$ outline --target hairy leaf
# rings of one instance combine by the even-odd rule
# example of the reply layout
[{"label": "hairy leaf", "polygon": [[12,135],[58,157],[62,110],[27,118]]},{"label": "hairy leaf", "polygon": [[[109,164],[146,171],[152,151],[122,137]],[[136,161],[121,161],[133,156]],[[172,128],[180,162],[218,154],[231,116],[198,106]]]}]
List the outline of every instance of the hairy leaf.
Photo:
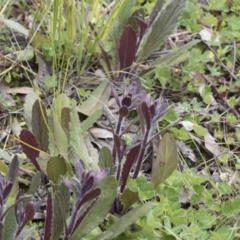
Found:
[{"label": "hairy leaf", "polygon": [[90,129],[93,125],[102,115],[102,109],[100,109],[98,110],[91,115],[85,120],[81,123],[81,127],[83,131],[86,131]]},{"label": "hairy leaf", "polygon": [[171,66],[175,64],[177,64],[180,62],[177,62],[178,59],[191,48],[196,45],[196,44],[200,42],[200,40],[194,40],[190,42],[181,47],[174,51],[169,53],[164,56],[153,61],[150,67],[165,66],[163,65]]},{"label": "hairy leaf", "polygon": [[83,104],[79,105],[78,104],[77,110],[82,113],[86,115],[86,116],[90,116],[98,110],[103,108],[107,103],[109,99],[111,91],[111,89],[108,81],[105,80],[95,89],[89,97]]},{"label": "hairy leaf", "polygon": [[67,107],[63,107],[65,108],[62,108],[61,115],[61,125],[64,132],[68,139],[69,139],[70,135],[69,133],[70,129],[69,130],[70,126],[69,128],[70,119],[70,115],[71,109]]},{"label": "hairy leaf", "polygon": [[41,175],[39,171],[37,172],[36,172],[32,179],[28,192],[28,193],[33,195],[38,189],[40,185],[41,179]]},{"label": "hairy leaf", "polygon": [[32,129],[32,125],[31,127],[32,121],[32,109],[33,105],[38,98],[37,99],[37,94],[33,91],[28,94],[27,95],[25,99],[24,108],[24,118],[27,124],[28,128],[31,132]]},{"label": "hairy leaf", "polygon": [[47,174],[50,180],[52,180],[55,184],[60,178],[60,176],[64,176],[66,174],[67,170],[66,162],[64,158],[60,157],[51,157],[48,162],[47,165]]},{"label": "hairy leaf", "polygon": [[15,216],[14,210],[12,207],[6,214],[4,221],[3,234],[3,235],[2,239],[7,240],[12,240],[14,239],[14,235],[16,231],[17,227],[17,224]]},{"label": "hairy leaf", "polygon": [[36,100],[32,108],[32,132],[36,139],[37,140],[39,149],[40,149],[46,152],[48,151],[48,143],[49,145],[48,136],[48,129],[46,125],[47,123],[47,115],[45,107],[39,100]]},{"label": "hairy leaf", "polygon": [[112,205],[117,193],[117,190],[118,184],[114,176],[107,176],[98,186],[102,192],[98,200],[89,213],[83,220],[74,234],[70,239],[71,240],[78,240],[80,239],[90,232],[101,223],[108,213],[111,208]]},{"label": "hairy leaf", "polygon": [[[107,238],[107,240],[113,239],[115,238],[123,232],[130,226],[135,222],[142,216],[148,212],[153,208],[154,204],[153,202],[147,202],[133,209],[123,216],[114,224],[109,228],[108,227],[108,232],[112,232],[112,233],[111,237]],[[101,235],[94,239],[95,240],[100,239]]]},{"label": "hairy leaf", "polygon": [[[94,149],[91,143],[87,132],[84,132],[81,127],[81,122],[80,124],[79,118],[76,107],[76,103],[74,100],[72,103],[71,119],[70,126],[70,138],[71,146],[73,147],[77,157],[83,160],[84,163],[87,169],[98,169],[98,154],[96,149]],[[75,162],[71,163],[75,165]],[[74,160],[76,161],[77,159]]]},{"label": "hairy leaf", "polygon": [[150,15],[149,19],[148,26],[151,26],[152,24],[155,20],[157,16],[161,10],[163,6],[164,2],[164,0],[157,0],[157,1]]},{"label": "hairy leaf", "polygon": [[8,175],[8,180],[12,183],[14,183],[17,177],[19,168],[19,163],[17,155],[16,154],[13,158],[9,168]]},{"label": "hairy leaf", "polygon": [[46,217],[44,232],[44,240],[50,240],[51,238],[52,227],[53,213],[53,209],[52,196],[50,192],[48,192],[47,202]]},{"label": "hairy leaf", "polygon": [[35,210],[33,204],[29,203],[27,203],[24,210],[25,212],[24,220],[23,221],[19,229],[18,230],[16,237],[17,236],[21,233],[21,232],[25,226],[29,221],[33,219],[35,212]]},{"label": "hairy leaf", "polygon": [[55,112],[52,112],[51,115],[52,125],[51,127],[53,135],[54,141],[58,149],[60,154],[66,159],[68,159],[68,140],[64,131],[63,130]]},{"label": "hairy leaf", "polygon": [[135,58],[135,56],[137,49],[137,38],[136,33],[132,27],[132,26],[129,25],[124,27],[122,34],[120,38],[118,49],[119,60],[120,64],[120,70],[126,71],[128,72]]},{"label": "hairy leaf", "polygon": [[[22,147],[23,151],[31,161],[36,168],[37,170],[41,171],[41,170],[38,163],[37,163],[36,159],[39,157],[38,144],[33,134],[29,131],[25,129],[22,129],[21,133],[20,133],[19,137],[21,141],[21,143],[20,143]],[[31,146],[28,146],[29,144]],[[26,144],[24,144],[25,142]],[[26,145],[27,143],[28,145]]]},{"label": "hairy leaf", "polygon": [[173,137],[169,134],[165,134],[159,145],[156,158],[153,160],[151,181],[154,185],[156,187],[167,179],[173,172],[176,168],[178,163],[178,159],[177,146],[175,141]]},{"label": "hairy leaf", "polygon": [[121,202],[124,208],[124,211],[126,211],[135,203],[139,200],[138,192],[133,192],[128,188],[126,188],[122,194],[121,197]]},{"label": "hairy leaf", "polygon": [[183,10],[185,6],[186,0],[180,0],[178,1],[172,0],[163,11],[162,10],[160,15],[159,13],[152,25],[147,31],[143,38],[138,50],[137,54],[137,58],[136,62],[140,63],[146,59],[156,50],[163,44],[165,40],[174,30],[177,24]]},{"label": "hairy leaf", "polygon": [[106,169],[104,168],[109,168],[110,170],[109,175],[113,175],[114,173],[114,166],[112,157],[111,152],[108,147],[102,147],[101,151],[100,149],[99,158],[99,164],[98,164],[101,170]]},{"label": "hairy leaf", "polygon": [[67,219],[67,215],[69,211],[70,201],[70,192],[68,188],[66,187],[64,183],[61,183],[54,196],[53,205],[53,216],[52,235],[52,240],[58,240],[60,237],[62,233],[64,228],[64,224],[65,224]]}]

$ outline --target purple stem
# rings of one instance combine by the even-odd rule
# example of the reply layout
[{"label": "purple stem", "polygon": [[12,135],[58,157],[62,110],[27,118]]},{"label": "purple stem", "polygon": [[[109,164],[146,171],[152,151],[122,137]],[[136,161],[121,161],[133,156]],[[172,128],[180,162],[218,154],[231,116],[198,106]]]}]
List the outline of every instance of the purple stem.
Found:
[{"label": "purple stem", "polygon": [[150,132],[150,130],[146,130],[143,140],[141,144],[141,147],[136,161],[137,163],[133,176],[133,179],[137,178],[138,175],[141,168],[142,163],[144,156],[145,150],[147,145]]}]

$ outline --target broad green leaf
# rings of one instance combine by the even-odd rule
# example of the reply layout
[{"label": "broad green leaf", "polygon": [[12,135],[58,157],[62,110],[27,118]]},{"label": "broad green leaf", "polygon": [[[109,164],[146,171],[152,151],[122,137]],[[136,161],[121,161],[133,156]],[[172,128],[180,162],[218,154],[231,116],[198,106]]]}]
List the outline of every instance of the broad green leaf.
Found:
[{"label": "broad green leaf", "polygon": [[41,175],[39,171],[33,176],[33,177],[30,185],[28,193],[33,195],[38,189],[40,185],[41,179]]},{"label": "broad green leaf", "polygon": [[159,58],[152,62],[151,66],[149,67],[156,67],[165,65],[169,66],[173,66],[173,65],[181,63],[181,62],[186,60],[184,55],[184,58],[182,58],[183,55],[187,53],[188,55],[188,52],[187,51],[191,49],[194,46],[200,42],[200,40],[194,40],[190,42],[179,48],[178,49],[171,52],[163,56],[164,57]]},{"label": "broad green leaf", "polygon": [[[108,227],[108,232],[112,232],[113,234],[108,238],[104,238],[109,240],[113,239],[119,235],[123,232],[130,226],[135,222],[142,216],[150,211],[153,207],[154,203],[152,202],[147,202],[133,209],[123,216],[113,225],[109,228]],[[93,239],[96,240],[101,239],[101,235]]]},{"label": "broad green leaf", "polygon": [[106,216],[109,212],[114,201],[117,195],[117,190],[118,184],[114,176],[107,176],[98,186],[102,191],[100,196],[96,203],[81,223],[74,234],[70,239],[71,240],[77,240],[81,239],[90,232],[101,223]]},{"label": "broad green leaf", "polygon": [[64,228],[64,223],[67,219],[67,215],[69,210],[70,200],[70,192],[68,188],[67,188],[62,182],[58,188],[59,189],[56,189],[53,201],[53,218],[52,233],[51,240],[61,239],[60,238]]},{"label": "broad green leaf", "polygon": [[20,240],[27,239],[27,237],[31,235],[31,238],[35,239],[35,237],[38,237],[34,235],[35,230],[37,227],[37,225],[34,226],[30,228],[25,229],[24,227],[23,231],[13,240]]},{"label": "broad green leaf", "polygon": [[178,21],[185,6],[186,0],[172,0],[166,7],[166,8],[159,13],[152,25],[147,31],[142,40],[137,53],[137,58],[136,63],[140,63],[149,57],[155,50],[159,49],[166,39],[174,30],[177,25]]},{"label": "broad green leaf", "polygon": [[3,234],[3,238],[1,239],[8,240],[13,240],[14,238],[14,234],[16,230],[17,226],[16,218],[15,217],[14,208],[11,208],[7,213],[4,220]]},{"label": "broad green leaf", "polygon": [[83,131],[86,131],[90,129],[88,128],[91,128],[96,121],[102,116],[102,109],[100,109],[98,110],[91,115],[85,120],[81,123],[81,127]]},{"label": "broad green leaf", "polygon": [[113,169],[115,168],[113,162],[111,151],[106,147],[102,147],[101,151],[100,149],[99,158],[99,164],[98,164],[101,170],[106,169],[104,168],[109,168],[110,170],[109,175],[113,175],[115,170]]},{"label": "broad green leaf", "polygon": [[60,176],[64,176],[66,174],[67,170],[66,162],[64,158],[60,157],[53,157],[49,159],[47,166],[47,174],[50,180],[54,182],[55,184],[60,178]]},{"label": "broad green leaf", "polygon": [[63,109],[62,107],[61,116],[61,125],[68,139],[69,139],[70,135],[69,133],[70,129],[69,130],[70,117],[71,109],[68,107],[64,107]]},{"label": "broad green leaf", "polygon": [[[89,138],[88,132],[83,131],[79,118],[77,111],[76,103],[73,99],[72,103],[72,107],[70,125],[70,143],[71,145],[74,149],[76,156],[76,157],[75,161],[79,158],[82,159],[85,165],[86,169],[90,170],[91,169],[99,169],[98,164],[98,155],[97,151],[93,146]],[[75,162],[71,162],[74,166]]]},{"label": "broad green leaf", "polygon": [[123,204],[124,210],[125,211],[126,211],[135,203],[139,200],[139,197],[137,192],[134,192],[132,191],[128,188],[126,188],[122,194],[121,197],[121,203]]},{"label": "broad green leaf", "polygon": [[151,181],[154,185],[156,187],[167,179],[173,172],[176,168],[178,163],[178,159],[177,146],[175,141],[173,137],[169,134],[165,134],[159,145],[156,158],[153,160]]},{"label": "broad green leaf", "polygon": [[39,149],[45,151],[43,152],[48,152],[49,139],[48,135],[47,118],[47,113],[45,107],[40,101],[41,100],[36,100],[32,107],[32,132],[36,139],[37,140]]},{"label": "broad green leaf", "polygon": [[50,120],[50,128],[51,128],[54,141],[59,152],[65,159],[68,159],[68,140],[65,133],[62,128],[57,117],[57,116],[53,110],[50,115],[52,122]]},{"label": "broad green leaf", "polygon": [[82,113],[86,115],[86,116],[90,116],[98,110],[103,108],[107,103],[109,99],[111,91],[111,89],[108,81],[105,80],[96,88],[85,102],[80,105],[78,105],[77,110]]},{"label": "broad green leaf", "polygon": [[33,105],[38,98],[35,92],[33,91],[28,94],[27,95],[25,99],[24,108],[24,118],[27,124],[29,130],[32,131],[32,125],[31,127],[32,121],[32,109]]}]

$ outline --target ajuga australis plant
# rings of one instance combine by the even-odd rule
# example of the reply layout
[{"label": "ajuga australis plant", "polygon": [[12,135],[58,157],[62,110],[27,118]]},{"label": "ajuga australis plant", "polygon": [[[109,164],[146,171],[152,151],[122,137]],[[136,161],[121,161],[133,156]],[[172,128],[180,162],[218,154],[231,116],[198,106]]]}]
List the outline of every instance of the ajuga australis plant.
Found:
[{"label": "ajuga australis plant", "polygon": [[[169,109],[167,102],[161,98],[156,99],[158,100],[153,101],[150,95],[145,92],[144,90],[140,90],[136,82],[132,82],[128,88],[126,88],[121,102],[119,97],[113,88],[114,97],[119,107],[119,115],[115,130],[114,131],[114,144],[113,148],[112,153],[113,162],[116,167],[116,179],[119,181],[120,189],[119,193],[122,194],[125,189],[127,181],[130,176],[131,170],[134,170],[132,177],[137,178],[141,169],[142,164],[144,160],[147,147],[149,143],[152,139],[152,131],[158,119],[166,113]],[[124,121],[133,110],[137,110],[138,117],[140,124],[141,133],[137,139],[128,146],[126,142],[122,140],[123,132],[122,128]],[[119,200],[119,198],[117,198],[113,207],[112,211],[119,213],[123,210]]]}]

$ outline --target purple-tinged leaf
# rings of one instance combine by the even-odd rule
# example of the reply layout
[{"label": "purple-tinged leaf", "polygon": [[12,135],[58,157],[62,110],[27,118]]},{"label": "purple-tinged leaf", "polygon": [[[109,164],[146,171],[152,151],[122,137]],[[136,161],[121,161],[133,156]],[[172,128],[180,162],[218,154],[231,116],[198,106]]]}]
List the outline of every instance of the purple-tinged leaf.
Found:
[{"label": "purple-tinged leaf", "polygon": [[90,174],[90,175],[94,177],[94,184],[96,185],[102,181],[109,173],[110,169],[108,168],[106,168],[102,170],[91,171]]},{"label": "purple-tinged leaf", "polygon": [[144,22],[144,21],[137,17],[135,17],[135,20],[140,29],[139,39],[141,40],[148,26],[148,24]]},{"label": "purple-tinged leaf", "polygon": [[97,188],[95,189],[94,189],[86,193],[83,197],[79,203],[77,203],[76,207],[76,211],[79,211],[82,206],[86,203],[91,201],[96,198],[99,197],[100,193],[101,195],[101,189]]},{"label": "purple-tinged leaf", "polygon": [[26,207],[25,205],[24,214],[24,218],[23,222],[22,222],[20,227],[19,227],[15,236],[16,237],[20,234],[23,229],[28,222],[33,219],[35,212],[34,206],[30,203],[27,203]]},{"label": "purple-tinged leaf", "polygon": [[119,110],[119,117],[120,115],[122,119],[123,118],[127,116],[129,112],[127,107],[126,106],[122,106]]},{"label": "purple-tinged leaf", "polygon": [[120,64],[120,70],[129,71],[129,69],[134,61],[137,49],[137,38],[136,33],[133,28],[129,25],[125,27],[120,38],[118,49],[119,58]]},{"label": "purple-tinged leaf", "polygon": [[154,104],[153,104],[149,107],[150,115],[151,113],[151,118],[153,118],[155,116],[156,112],[156,108]]},{"label": "purple-tinged leaf", "polygon": [[131,97],[127,96],[123,98],[122,101],[122,106],[130,107],[132,102]]},{"label": "purple-tinged leaf", "polygon": [[3,202],[3,203],[7,203],[6,202],[12,189],[13,185],[13,183],[8,183],[7,186],[6,185],[2,192]]},{"label": "purple-tinged leaf", "polygon": [[46,217],[44,233],[44,240],[50,240],[51,238],[52,225],[53,213],[53,208],[52,197],[50,192],[48,192],[47,204]]},{"label": "purple-tinged leaf", "polygon": [[152,123],[154,123],[155,122],[167,112],[170,110],[170,106],[169,108],[167,102],[163,100],[160,98],[156,100],[154,104],[155,106],[156,111],[155,115],[152,119]]},{"label": "purple-tinged leaf", "polygon": [[86,194],[91,188],[92,190],[92,188],[94,185],[94,178],[95,177],[92,176],[88,177],[86,181],[84,183],[82,187],[81,192],[82,194]]},{"label": "purple-tinged leaf", "polygon": [[87,207],[87,208],[81,215],[77,220],[74,225],[71,235],[73,235],[73,234],[76,230],[83,220],[88,214],[92,208],[95,204],[98,199],[97,197],[96,199],[91,202],[90,206]]},{"label": "purple-tinged leaf", "polygon": [[12,183],[14,183],[16,179],[18,173],[19,167],[18,157],[15,155],[13,158],[9,168],[8,175],[8,180]]},{"label": "purple-tinged leaf", "polygon": [[76,173],[75,171],[76,178],[81,179],[82,177],[82,175],[85,171],[85,166],[82,160],[80,160],[76,162]]},{"label": "purple-tinged leaf", "polygon": [[36,100],[32,107],[32,125],[31,123],[32,128],[32,132],[35,137],[38,144],[39,149],[43,150],[45,152],[49,151],[48,150],[49,140],[48,133],[48,129],[46,125],[47,123],[47,113],[44,105],[38,100]]},{"label": "purple-tinged leaf", "polygon": [[66,179],[62,178],[62,180],[66,187],[70,189],[72,191],[77,195],[77,191],[78,192],[76,187],[69,181]]},{"label": "purple-tinged leaf", "polygon": [[141,145],[140,143],[134,147],[130,149],[129,153],[127,155],[126,160],[123,166],[121,179],[122,179],[120,192],[122,193],[124,191],[126,184],[128,178],[132,167],[134,163],[137,159],[140,151]]},{"label": "purple-tinged leaf", "polygon": [[154,7],[150,15],[148,25],[150,28],[152,24],[161,10],[163,6],[164,2],[163,0],[157,0],[157,2]]},{"label": "purple-tinged leaf", "polygon": [[37,163],[36,159],[39,157],[38,144],[33,134],[29,131],[25,129],[22,129],[21,133],[20,133],[19,137],[21,141],[21,144],[23,151],[31,161],[36,168],[37,170],[41,171],[41,170],[38,163]]},{"label": "purple-tinged leaf", "polygon": [[151,118],[148,106],[147,106],[146,102],[143,102],[141,105],[141,109],[143,116],[145,120],[146,128],[146,130],[150,130],[151,126]]}]

